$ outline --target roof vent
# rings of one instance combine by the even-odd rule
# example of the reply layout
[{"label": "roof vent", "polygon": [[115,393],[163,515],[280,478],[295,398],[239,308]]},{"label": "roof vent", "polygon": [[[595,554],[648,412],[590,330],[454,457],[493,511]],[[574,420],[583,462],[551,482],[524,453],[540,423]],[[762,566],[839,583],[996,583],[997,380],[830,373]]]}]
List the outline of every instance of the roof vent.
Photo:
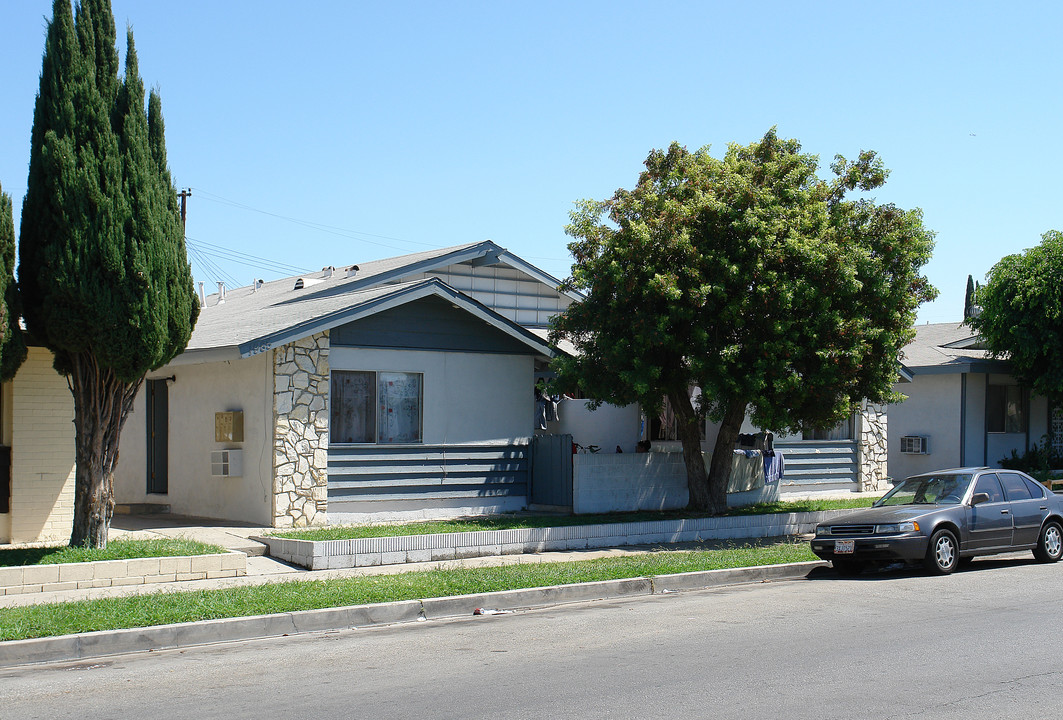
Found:
[{"label": "roof vent", "polygon": [[252,292],[255,292],[263,286],[265,281],[262,279],[256,279],[252,286]]},{"label": "roof vent", "polygon": [[322,269],[324,280],[332,277],[335,270],[335,266],[327,266]]},{"label": "roof vent", "polygon": [[294,290],[299,290],[323,282],[323,280],[319,278],[299,277],[295,283]]},{"label": "roof vent", "polygon": [[225,302],[225,283],[222,281],[217,281],[218,291],[218,300],[216,304],[221,304]]},{"label": "roof vent", "polygon": [[200,281],[198,284],[199,290],[199,295],[200,307],[202,308],[206,307],[206,300],[204,286],[204,282]]},{"label": "roof vent", "polygon": [[348,278],[355,277],[359,269],[359,265],[351,265],[346,268],[346,273],[345,277]]}]

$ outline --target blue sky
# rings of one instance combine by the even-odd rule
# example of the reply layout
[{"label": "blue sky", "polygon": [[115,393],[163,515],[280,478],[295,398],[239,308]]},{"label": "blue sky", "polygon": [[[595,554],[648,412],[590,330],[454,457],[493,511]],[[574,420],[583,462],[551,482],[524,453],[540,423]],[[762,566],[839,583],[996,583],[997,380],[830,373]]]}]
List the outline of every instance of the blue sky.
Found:
[{"label": "blue sky", "polygon": [[[187,226],[195,279],[240,284],[432,248],[491,239],[560,278],[571,266],[563,227],[576,199],[602,199],[633,183],[649,150],[676,142],[722,154],[729,142],[752,143],[772,126],[820,156],[824,175],[835,153],[853,157],[862,149],[878,150],[892,174],[875,199],[924,210],[925,224],[938,234],[933,261],[924,269],[942,296],[920,310],[920,323],[960,320],[967,274],[981,280],[998,258],[1034,245],[1046,229],[1063,229],[1059,213],[1063,149],[1058,128],[1063,112],[1063,5],[1056,3],[849,2],[645,3],[619,2],[453,3],[197,0],[170,3],[112,0],[118,26],[133,25],[142,77],[162,93],[170,167],[179,188],[192,188]],[[20,0],[0,5],[0,185],[13,199],[17,224],[25,188],[31,123],[50,1]]]}]

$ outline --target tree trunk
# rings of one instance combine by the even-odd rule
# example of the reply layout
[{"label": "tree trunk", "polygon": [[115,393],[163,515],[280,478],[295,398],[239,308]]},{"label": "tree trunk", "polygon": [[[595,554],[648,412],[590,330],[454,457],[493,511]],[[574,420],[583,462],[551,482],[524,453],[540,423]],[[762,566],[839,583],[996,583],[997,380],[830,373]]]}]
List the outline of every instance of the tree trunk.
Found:
[{"label": "tree trunk", "polygon": [[114,508],[113,473],[118,457],[120,433],[144,377],[129,383],[119,380],[112,369],[99,366],[94,356],[87,352],[69,356],[68,386],[73,396],[75,415],[75,482],[74,517],[70,545],[103,548],[107,545],[109,526]]},{"label": "tree trunk", "polygon": [[721,503],[724,510],[726,510],[726,490],[733,463],[733,451],[744,420],[747,403],[742,400],[733,399],[728,403],[712,453],[708,479],[709,490],[715,502]]},{"label": "tree trunk", "polygon": [[706,511],[714,515],[719,515],[726,511],[726,497],[722,502],[711,493],[703,455],[700,422],[688,392],[668,393],[668,400],[675,414],[677,422],[677,432],[683,448],[683,456],[687,474],[689,498],[688,509]]}]

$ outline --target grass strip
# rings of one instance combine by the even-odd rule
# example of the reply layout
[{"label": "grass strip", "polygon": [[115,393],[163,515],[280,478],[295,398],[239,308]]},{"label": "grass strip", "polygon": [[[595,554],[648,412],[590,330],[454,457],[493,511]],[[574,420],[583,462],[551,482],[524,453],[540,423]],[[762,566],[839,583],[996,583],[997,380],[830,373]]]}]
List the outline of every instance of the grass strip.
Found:
[{"label": "grass strip", "polygon": [[0,566],[23,566],[158,557],[185,556],[224,553],[225,549],[218,546],[181,538],[153,538],[151,539],[117,539],[109,542],[106,548],[100,549],[81,547],[60,546],[4,549],[0,551]]},{"label": "grass strip", "polygon": [[310,581],[297,581],[191,592],[171,592],[0,609],[0,641],[212,619],[447,596],[707,570],[790,563],[816,560],[807,543],[786,542],[760,545],[736,545],[705,551],[658,551],[628,556],[571,562],[530,562],[492,567],[473,567]]},{"label": "grass strip", "polygon": [[[340,525],[270,533],[276,537],[318,541],[402,536],[492,530],[521,529],[584,525],[705,518],[709,514],[681,511],[639,512],[584,515],[555,515],[505,514],[449,520],[375,525]],[[763,503],[730,510],[727,516],[742,516],[766,514],[793,513],[869,507],[874,499],[807,500]]]}]

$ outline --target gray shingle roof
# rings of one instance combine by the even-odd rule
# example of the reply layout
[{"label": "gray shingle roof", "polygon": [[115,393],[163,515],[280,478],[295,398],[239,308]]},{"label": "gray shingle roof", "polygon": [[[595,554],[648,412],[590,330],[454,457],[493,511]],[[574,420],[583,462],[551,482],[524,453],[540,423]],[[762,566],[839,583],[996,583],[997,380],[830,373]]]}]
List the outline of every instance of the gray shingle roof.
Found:
[{"label": "gray shingle roof", "polygon": [[485,241],[320,271],[225,291],[224,300],[216,293],[208,296],[185,352],[186,357],[210,351],[230,350],[230,355],[247,356],[429,294],[446,297],[467,311],[479,316],[541,352],[549,347],[539,337],[437,279],[401,282],[402,278],[434,268],[487,256],[488,261],[498,259],[548,283],[558,283],[553,278],[489,241]]},{"label": "gray shingle roof", "polygon": [[977,363],[983,371],[990,369],[1006,370],[1006,362],[992,359],[987,351],[977,341],[977,337],[970,327],[961,323],[954,322],[920,325],[916,327],[916,338],[902,349],[901,361],[905,368],[915,373],[926,372],[970,372]]}]

